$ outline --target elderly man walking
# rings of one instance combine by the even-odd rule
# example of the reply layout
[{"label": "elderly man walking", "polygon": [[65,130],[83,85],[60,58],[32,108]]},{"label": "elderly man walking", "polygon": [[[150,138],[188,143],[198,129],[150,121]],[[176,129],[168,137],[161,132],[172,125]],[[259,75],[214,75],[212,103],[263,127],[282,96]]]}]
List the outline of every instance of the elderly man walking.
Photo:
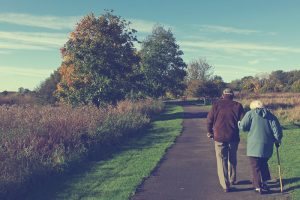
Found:
[{"label": "elderly man walking", "polygon": [[238,145],[240,140],[239,133],[238,123],[242,118],[244,114],[244,110],[241,104],[233,100],[234,94],[230,88],[226,88],[223,92],[222,98],[214,103],[207,117],[207,123],[208,137],[213,138],[215,143],[215,149],[217,164],[217,170],[220,184],[225,192],[230,192],[230,185],[234,185],[236,182],[237,153]]}]

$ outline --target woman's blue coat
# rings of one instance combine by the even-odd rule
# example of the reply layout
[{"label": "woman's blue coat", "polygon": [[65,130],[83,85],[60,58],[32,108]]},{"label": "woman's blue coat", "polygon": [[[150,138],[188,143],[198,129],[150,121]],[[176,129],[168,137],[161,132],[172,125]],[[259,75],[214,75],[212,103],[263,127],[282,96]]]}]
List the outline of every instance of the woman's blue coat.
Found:
[{"label": "woman's blue coat", "polygon": [[247,141],[247,156],[258,157],[271,158],[273,151],[274,142],[280,143],[282,136],[282,129],[278,120],[270,111],[264,108],[257,108],[247,112],[243,118],[239,123],[239,128],[244,131],[249,131]]}]

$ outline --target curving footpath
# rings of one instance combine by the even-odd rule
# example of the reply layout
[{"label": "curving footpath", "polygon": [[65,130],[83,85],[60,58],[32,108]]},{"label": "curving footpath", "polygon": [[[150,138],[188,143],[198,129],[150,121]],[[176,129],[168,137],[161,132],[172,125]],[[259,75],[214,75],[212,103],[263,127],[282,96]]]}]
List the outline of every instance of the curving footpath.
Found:
[{"label": "curving footpath", "polygon": [[228,193],[224,193],[218,181],[214,148],[213,142],[206,137],[206,119],[207,111],[198,106],[190,105],[184,105],[184,111],[183,132],[177,139],[174,145],[167,153],[160,164],[148,179],[138,188],[136,193],[131,200],[261,200],[271,200],[290,199],[287,193],[280,194],[279,184],[276,181],[270,182],[272,193],[260,195],[253,192],[251,181],[251,173],[249,163],[245,153],[246,151],[244,142],[240,142],[238,153],[237,180],[239,185],[235,185],[233,191]]}]

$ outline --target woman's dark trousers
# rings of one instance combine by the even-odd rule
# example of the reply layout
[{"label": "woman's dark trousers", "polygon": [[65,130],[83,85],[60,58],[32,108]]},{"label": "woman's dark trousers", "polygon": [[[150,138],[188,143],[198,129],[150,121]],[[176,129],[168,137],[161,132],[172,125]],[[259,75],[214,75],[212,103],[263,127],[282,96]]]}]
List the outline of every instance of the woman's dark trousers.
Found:
[{"label": "woman's dark trousers", "polygon": [[253,184],[254,188],[261,188],[261,183],[271,179],[268,163],[269,158],[253,157],[249,157],[252,170],[253,180]]}]

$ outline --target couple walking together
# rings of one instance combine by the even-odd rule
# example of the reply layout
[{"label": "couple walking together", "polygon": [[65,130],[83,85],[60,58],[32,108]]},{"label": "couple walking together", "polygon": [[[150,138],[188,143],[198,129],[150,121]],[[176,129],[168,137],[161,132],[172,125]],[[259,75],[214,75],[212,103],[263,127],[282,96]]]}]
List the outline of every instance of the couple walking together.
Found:
[{"label": "couple walking together", "polygon": [[220,184],[225,192],[230,192],[231,186],[237,184],[237,177],[236,173],[237,163],[237,152],[240,139],[239,134],[239,130],[248,131],[247,148],[247,155],[249,159],[252,171],[252,182],[254,189],[254,191],[261,194],[264,190],[268,191],[267,181],[271,179],[268,164],[268,159],[272,156],[274,143],[279,148],[282,136],[282,130],[278,120],[272,113],[263,106],[262,102],[257,100],[250,103],[250,110],[245,114],[241,104],[233,100],[234,94],[231,89],[227,88],[223,92],[222,98],[214,103],[207,117],[207,128],[208,132],[207,136],[214,139],[217,164],[217,170]]}]

